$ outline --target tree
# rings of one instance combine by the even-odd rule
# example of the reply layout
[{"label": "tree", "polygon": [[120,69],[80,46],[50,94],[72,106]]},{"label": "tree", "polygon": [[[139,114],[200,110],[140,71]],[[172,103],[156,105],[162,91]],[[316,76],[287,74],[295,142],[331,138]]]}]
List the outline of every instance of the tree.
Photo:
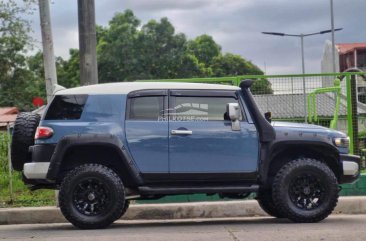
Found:
[{"label": "tree", "polygon": [[253,94],[261,95],[268,94],[273,94],[273,91],[271,87],[271,84],[267,79],[262,78],[255,80],[255,81],[251,87],[250,89]]},{"label": "tree", "polygon": [[175,34],[175,30],[172,24],[168,20],[167,18],[162,18],[160,22],[153,20],[144,25],[138,35],[137,49],[138,49],[137,53],[139,57],[139,62],[142,68],[139,72],[144,71],[146,76],[140,76],[140,77],[149,79],[160,78],[175,78],[182,75],[180,72],[180,68],[183,61],[189,61],[189,58],[184,59],[185,57],[184,47],[186,42],[186,37],[182,34]]},{"label": "tree", "polygon": [[[218,56],[214,58],[212,62],[211,67],[214,73],[214,76],[219,77],[227,76],[248,75],[262,75],[264,74],[257,66],[246,60],[239,55],[236,55],[228,53],[227,54]],[[271,83],[266,79],[258,79],[252,84],[251,90],[253,94],[273,94],[273,91],[271,87]]]},{"label": "tree", "polygon": [[251,63],[242,58],[240,55],[236,55],[228,53],[226,53],[226,54],[215,57],[212,61],[211,67],[213,71],[215,77],[232,76],[238,75],[253,74],[263,74],[263,72],[257,67]]},{"label": "tree", "polygon": [[22,110],[28,110],[32,108],[32,98],[41,94],[40,82],[30,70],[27,65],[27,59],[25,55],[27,49],[31,46],[32,40],[29,36],[30,28],[29,22],[25,18],[26,15],[32,13],[33,9],[32,7],[33,1],[31,0],[25,0],[21,2],[14,0],[0,0],[0,105],[13,106],[17,106]]},{"label": "tree", "polygon": [[174,27],[167,18],[163,18],[159,21],[152,20],[140,27],[140,22],[134,15],[132,11],[127,10],[123,13],[119,13],[115,15],[106,28],[100,27],[97,28],[99,75],[102,82],[106,81],[110,82],[145,79],[179,78],[196,76],[197,77],[202,76],[203,72],[203,67],[199,62],[195,56],[186,52],[186,38],[184,34],[176,34]]},{"label": "tree", "polygon": [[69,88],[76,87],[80,85],[80,79],[79,58],[79,50],[75,49],[71,49],[69,50],[70,56],[69,60],[65,60],[60,57],[56,57],[56,62],[57,74],[58,84],[67,88]]},{"label": "tree", "polygon": [[[211,36],[207,35],[201,35],[192,40],[188,40],[184,34],[180,33],[176,33],[174,27],[166,17],[159,20],[161,21],[151,20],[143,25],[130,9],[122,13],[117,13],[105,27],[97,26],[97,45],[98,67],[100,82],[108,82],[129,81],[145,79],[167,79],[182,78],[231,76],[249,74],[264,74],[261,70],[250,62],[238,55],[221,53],[221,46],[217,44]],[[70,50],[71,57],[68,61],[58,60],[58,78],[60,83],[65,83],[66,86],[74,86],[78,80],[78,59],[77,50]],[[271,87],[269,81],[264,81],[253,84],[253,89],[258,88],[263,88],[266,93],[272,93]]]},{"label": "tree", "polygon": [[176,77],[177,78],[189,78],[206,77],[210,77],[212,76],[212,72],[211,68],[207,68],[204,63],[200,63],[196,56],[192,54],[186,53],[185,53],[178,67],[178,73]]},{"label": "tree", "polygon": [[[56,64],[58,84],[63,86],[69,88],[75,87],[80,85],[79,70],[79,51],[76,49],[69,49],[70,56],[69,60],[65,60],[61,57],[56,57]],[[33,74],[35,79],[41,79],[43,82],[44,74],[43,53],[39,51],[35,55],[27,57],[27,64],[29,69]]]},{"label": "tree", "polygon": [[98,42],[97,46],[98,64],[99,78],[101,82],[113,82],[130,80],[134,78],[136,65],[138,65],[138,61],[136,53],[136,44],[138,31],[137,27],[140,25],[140,21],[136,18],[131,10],[127,10],[123,13],[117,13],[109,23],[109,29],[98,28],[97,33]]},{"label": "tree", "polygon": [[27,69],[21,68],[16,68],[13,72],[11,77],[11,81],[6,81],[2,83],[0,91],[0,106],[14,106],[18,107],[21,111],[29,111],[34,109],[32,102],[33,98],[39,96],[45,99],[45,84],[43,80],[35,78],[32,72]]},{"label": "tree", "polygon": [[11,0],[7,1],[0,0],[0,79],[2,82],[8,79],[11,75],[15,68],[19,67],[23,67],[25,63],[25,58],[22,52],[24,48],[29,41],[29,37],[27,33],[29,29],[29,25],[27,21],[18,16],[26,11],[26,9],[17,5],[16,1]]},{"label": "tree", "polygon": [[198,37],[193,40],[188,41],[187,46],[187,51],[196,57],[199,61],[201,63],[205,64],[205,66],[209,66],[214,58],[220,55],[221,53],[221,46],[216,43],[211,36],[205,34]]}]

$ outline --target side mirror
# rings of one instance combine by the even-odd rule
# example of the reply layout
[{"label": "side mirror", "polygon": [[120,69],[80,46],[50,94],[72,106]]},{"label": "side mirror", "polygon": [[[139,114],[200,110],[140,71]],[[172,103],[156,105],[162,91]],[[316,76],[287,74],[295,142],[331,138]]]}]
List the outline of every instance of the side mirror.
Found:
[{"label": "side mirror", "polygon": [[227,112],[228,116],[232,122],[232,129],[233,131],[237,131],[240,130],[240,121],[239,123],[240,115],[240,108],[238,103],[228,103],[226,107],[227,107],[226,114]]},{"label": "side mirror", "polygon": [[272,113],[270,112],[266,112],[264,115],[265,118],[270,124],[272,120]]}]

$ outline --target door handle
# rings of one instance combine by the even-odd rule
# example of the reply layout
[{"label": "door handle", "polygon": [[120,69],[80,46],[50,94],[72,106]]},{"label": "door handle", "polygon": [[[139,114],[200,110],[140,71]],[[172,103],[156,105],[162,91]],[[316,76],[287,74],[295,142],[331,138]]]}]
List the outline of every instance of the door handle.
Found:
[{"label": "door handle", "polygon": [[174,135],[192,135],[193,132],[190,130],[171,130],[171,134]]}]

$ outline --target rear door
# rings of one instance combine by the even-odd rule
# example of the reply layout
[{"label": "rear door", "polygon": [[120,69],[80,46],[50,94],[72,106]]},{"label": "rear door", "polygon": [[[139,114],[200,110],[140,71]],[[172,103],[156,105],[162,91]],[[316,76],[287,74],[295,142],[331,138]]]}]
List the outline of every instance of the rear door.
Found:
[{"label": "rear door", "polygon": [[[231,128],[231,121],[227,118],[226,111],[226,103],[240,103],[234,91],[178,90],[172,90],[170,93],[169,105],[170,109],[169,126],[169,157],[170,173],[172,178],[205,179],[221,180],[226,179],[243,179],[250,178],[257,171],[258,149],[258,136],[254,124],[248,123],[242,107],[242,116],[240,121],[241,131],[233,131]],[[196,175],[200,173],[203,175]]]},{"label": "rear door", "polygon": [[126,136],[129,150],[141,173],[146,175],[151,174],[163,173],[168,174],[169,170],[168,165],[168,121],[164,119],[164,110],[167,109],[167,90],[145,90],[131,93],[128,96],[126,112],[126,118],[125,122]]}]

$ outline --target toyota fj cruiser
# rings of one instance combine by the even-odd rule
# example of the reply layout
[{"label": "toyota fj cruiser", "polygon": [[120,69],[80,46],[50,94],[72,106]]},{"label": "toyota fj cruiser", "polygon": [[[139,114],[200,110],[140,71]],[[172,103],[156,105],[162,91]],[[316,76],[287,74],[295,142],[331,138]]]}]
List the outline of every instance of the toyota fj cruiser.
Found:
[{"label": "toyota fj cruiser", "polygon": [[341,132],[314,125],[291,123],[271,122],[260,113],[249,90],[253,81],[245,80],[238,87],[223,85],[183,83],[148,83],[140,82],[103,84],[67,89],[58,88],[42,117],[28,113],[21,113],[15,123],[12,141],[12,162],[14,170],[23,171],[24,182],[34,189],[46,188],[59,190],[59,206],[65,218],[80,229],[105,228],[126,213],[130,200],[143,199],[157,199],[167,195],[204,193],[208,195],[217,194],[224,198],[244,198],[254,192],[261,207],[270,215],[280,218],[287,218],[295,222],[317,222],[327,217],[337,204],[340,183],[351,183],[359,177],[359,157],[348,154],[349,139]]}]

